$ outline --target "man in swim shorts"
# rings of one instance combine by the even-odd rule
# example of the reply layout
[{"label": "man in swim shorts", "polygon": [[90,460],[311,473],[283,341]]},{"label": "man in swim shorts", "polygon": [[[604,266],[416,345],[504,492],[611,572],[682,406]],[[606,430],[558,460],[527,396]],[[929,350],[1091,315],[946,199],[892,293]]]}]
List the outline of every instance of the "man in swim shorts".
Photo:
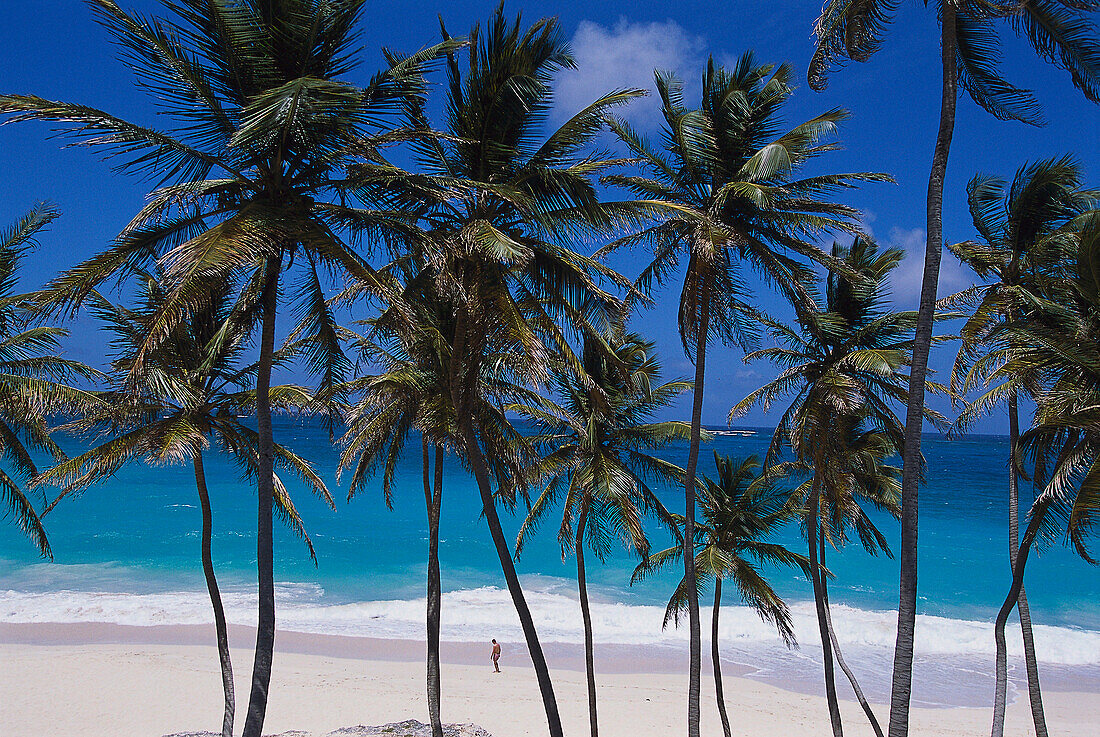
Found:
[{"label": "man in swim shorts", "polygon": [[494,672],[500,673],[499,664],[498,662],[501,654],[501,647],[494,638],[492,641],[492,648],[490,658],[494,667]]}]

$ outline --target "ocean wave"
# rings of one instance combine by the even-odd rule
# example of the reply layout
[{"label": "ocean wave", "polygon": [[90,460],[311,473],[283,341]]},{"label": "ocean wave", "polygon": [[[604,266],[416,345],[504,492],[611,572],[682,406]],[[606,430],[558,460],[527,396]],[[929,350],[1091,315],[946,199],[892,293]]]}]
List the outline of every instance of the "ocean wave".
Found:
[{"label": "ocean wave", "polygon": [[[213,620],[205,591],[175,591],[136,593],[68,589],[49,591],[0,590],[0,622],[33,623],[101,622],[142,626],[170,624],[204,624]],[[314,584],[284,582],[276,585],[280,627],[288,631],[386,638],[419,639],[423,638],[424,598],[330,603],[321,587]],[[522,633],[508,591],[495,587],[481,587],[444,593],[441,619],[442,637],[449,641],[522,640]],[[598,643],[683,648],[687,641],[686,628],[662,627],[664,607],[595,600],[591,606],[595,638]],[[993,655],[992,623],[919,614],[915,647],[918,658],[985,660]],[[896,612],[867,610],[833,604],[833,618],[838,638],[848,651],[869,653],[889,651],[895,643]],[[1067,666],[1100,666],[1100,632],[1038,624],[1034,627],[1040,661]],[[553,590],[532,590],[526,594],[542,641],[577,644],[584,641],[576,598]],[[784,649],[775,631],[746,606],[726,605],[721,612],[720,639],[724,647],[744,654],[766,651],[777,656]],[[253,624],[255,615],[255,595],[246,589],[229,586],[222,592],[228,619],[235,624]],[[819,645],[813,603],[803,602],[790,607],[796,633],[802,648],[816,649]],[[1019,655],[1018,625],[1010,626],[1009,651],[1013,658]],[[704,608],[703,621],[710,622],[710,608]]]}]

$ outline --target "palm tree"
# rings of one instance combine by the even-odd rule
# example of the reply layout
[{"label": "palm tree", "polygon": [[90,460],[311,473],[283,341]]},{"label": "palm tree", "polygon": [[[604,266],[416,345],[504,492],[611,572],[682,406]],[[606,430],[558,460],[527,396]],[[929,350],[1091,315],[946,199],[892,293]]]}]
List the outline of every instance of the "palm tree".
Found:
[{"label": "palm tree", "polygon": [[[783,132],[780,116],[792,93],[790,65],[758,64],[749,51],[729,70],[710,62],[703,75],[701,109],[685,108],[679,82],[667,74],[656,73],[656,86],[664,106],[663,152],[654,149],[624,121],[613,121],[613,128],[644,170],[637,176],[605,176],[604,181],[627,188],[645,205],[660,208],[664,215],[653,225],[611,243],[602,253],[628,246],[652,245],[654,258],[635,283],[642,294],[674,277],[682,260],[687,260],[679,307],[679,329],[685,352],[695,363],[691,439],[686,467],[685,576],[694,581],[692,545],[695,521],[695,481],[698,458],[707,345],[715,339],[744,346],[754,337],[742,271],[747,267],[756,270],[794,302],[809,302],[813,273],[797,259],[798,255],[825,262],[830,257],[811,243],[822,231],[855,231],[856,210],[821,198],[862,181],[884,181],[888,177],[870,173],[826,174],[797,178],[803,165],[836,146],[822,141],[832,136],[847,113],[835,108]],[[688,587],[689,650],[688,737],[699,737],[699,695],[701,662],[700,621],[696,589]]]},{"label": "palm tree", "polygon": [[530,441],[549,450],[537,469],[546,480],[545,488],[531,508],[516,538],[516,558],[549,512],[561,503],[563,511],[558,537],[564,557],[570,549],[576,554],[578,590],[584,630],[590,728],[592,737],[598,734],[597,703],[594,667],[593,632],[586,581],[585,544],[601,562],[609,554],[617,538],[643,558],[650,552],[642,520],[649,513],[671,526],[673,521],[647,482],[653,480],[666,482],[682,481],[682,469],[649,453],[673,441],[688,439],[690,426],[682,422],[650,422],[652,416],[690,388],[690,383],[680,380],[658,385],[660,369],[652,344],[633,333],[609,341],[613,354],[607,357],[589,343],[582,357],[583,375],[564,364],[551,381],[557,401],[546,399],[532,405],[512,405],[508,409],[534,422],[537,432]]},{"label": "palm tree", "polygon": [[[341,471],[350,467],[354,469],[349,489],[349,500],[365,486],[371,474],[379,464],[383,464],[383,485],[387,506],[391,506],[393,476],[396,471],[396,461],[404,450],[409,432],[421,424],[416,414],[421,402],[431,401],[432,394],[425,393],[426,376],[411,365],[394,363],[385,372],[355,380],[363,394],[348,414],[348,429],[343,441],[346,445],[341,457]],[[428,707],[433,737],[441,737],[443,731],[440,708],[441,684],[439,652],[441,604],[441,584],[438,548],[443,486],[443,455],[445,451],[442,441],[432,438],[426,430],[420,430],[424,493],[428,522],[429,541],[427,575],[426,616],[427,655],[426,670]],[[434,449],[434,474],[432,463]]]},{"label": "palm tree", "polygon": [[[1007,404],[1009,425],[1009,569],[1015,566],[1019,544],[1019,464],[1017,458],[1020,433],[1018,395],[1022,390],[1034,399],[1040,388],[1035,375],[1006,376],[997,386],[989,386],[989,376],[1012,355],[1014,347],[1005,341],[991,341],[990,337],[1007,324],[1049,300],[1061,303],[1064,295],[1054,294],[1062,282],[1062,272],[1075,243],[1065,226],[1093,204],[1094,193],[1081,191],[1081,166],[1068,157],[1026,164],[1017,171],[1010,187],[998,177],[976,175],[968,185],[968,200],[973,222],[981,240],[948,245],[949,250],[987,282],[944,299],[941,304],[965,304],[973,311],[960,333],[963,340],[952,374],[952,392],[961,396],[976,387],[985,385],[981,395],[966,405],[955,424],[963,432],[970,423],[1003,402]],[[1018,603],[1031,708],[1037,732],[1046,727],[1030,615],[1025,589],[1021,588]]]},{"label": "palm tree", "polygon": [[[900,516],[900,469],[885,462],[900,455],[900,449],[895,445],[896,435],[883,431],[858,414],[836,418],[833,431],[836,442],[831,444],[824,469],[802,468],[811,478],[799,487],[792,498],[805,506],[812,492],[814,476],[821,476],[822,497],[819,501],[819,522],[817,526],[818,584],[831,655],[847,678],[859,703],[876,735],[882,737],[882,729],[853,672],[845,660],[832,623],[828,591],[829,575],[826,566],[827,543],[836,549],[847,543],[851,529],[867,552],[874,556],[880,553],[893,557],[885,536],[871,521],[863,506],[869,505],[896,518]],[[827,663],[825,676],[830,680],[834,677]]]},{"label": "palm tree", "polygon": [[[1045,60],[1068,71],[1075,86],[1092,102],[1100,102],[1100,49],[1088,14],[1100,8],[1100,3],[1089,0],[1021,0],[1017,2],[941,0],[934,4],[939,19],[942,79],[940,119],[927,190],[927,240],[907,408],[903,468],[901,572],[898,627],[891,695],[890,737],[906,737],[908,730],[917,588],[916,547],[921,436],[928,355],[931,343],[941,253],[943,185],[954,128],[959,87],[994,117],[1039,124],[1039,105],[1030,92],[1007,83],[999,70],[1000,52],[996,21],[1004,21]],[[848,60],[865,62],[881,47],[885,32],[897,9],[899,0],[829,0],[814,25],[817,43],[807,74],[811,89],[824,90],[830,70]],[[1045,727],[1036,736],[1045,737]]]},{"label": "palm tree", "polygon": [[[427,671],[427,697],[433,737],[443,737],[440,708],[441,680],[439,655],[441,600],[439,528],[443,488],[443,458],[447,448],[454,448],[457,438],[447,385],[450,361],[444,336],[453,320],[427,293],[413,293],[413,289],[430,289],[431,281],[418,277],[416,270],[406,271],[403,303],[413,308],[415,317],[405,324],[409,329],[399,333],[386,312],[369,322],[370,334],[356,341],[362,358],[382,367],[379,373],[350,380],[342,390],[358,397],[348,411],[340,471],[352,469],[348,500],[361,490],[381,465],[383,494],[388,506],[392,506],[392,490],[398,461],[413,430],[420,432],[424,490],[429,534],[426,607]],[[434,449],[434,474],[431,464]]]},{"label": "palm tree", "polygon": [[390,138],[378,132],[406,96],[422,88],[422,67],[455,42],[433,47],[394,62],[361,89],[344,81],[357,65],[357,22],[365,0],[242,0],[238,2],[162,0],[169,17],[143,17],[124,12],[113,0],[90,0],[90,5],[171,127],[166,132],[135,124],[94,108],[27,95],[0,95],[0,113],[12,120],[39,120],[62,124],[64,132],[117,160],[116,169],[156,183],[148,201],[108,249],[53,281],[50,302],[52,308],[74,310],[104,280],[157,259],[169,289],[134,363],[135,371],[211,285],[231,281],[259,329],[256,413],[259,433],[257,566],[258,618],[253,678],[244,737],[259,737],[266,712],[275,630],[272,527],[275,451],[271,420],[271,374],[275,343],[275,321],[283,272],[296,265],[302,277],[291,280],[298,303],[305,306],[304,328],[312,332],[307,359],[329,385],[337,382],[344,363],[319,274],[325,269],[369,280],[370,266],[335,234],[336,230],[376,240],[402,229],[388,214],[350,206],[356,199],[342,182],[342,170],[352,152],[372,151]]},{"label": "palm tree", "polygon": [[[50,483],[63,488],[51,508],[63,498],[111,476],[132,460],[142,459],[150,463],[192,462],[202,516],[201,553],[202,565],[214,615],[224,698],[222,736],[232,737],[235,708],[235,696],[225,614],[211,558],[212,514],[204,467],[204,452],[214,440],[251,478],[258,472],[259,435],[238,418],[254,410],[257,395],[251,386],[257,367],[238,365],[248,340],[227,286],[214,291],[146,357],[136,375],[133,364],[166,295],[153,274],[143,281],[138,306],[132,309],[113,304],[94,292],[89,298],[92,311],[114,336],[113,387],[98,394],[99,403],[63,428],[100,443],[76,457],[62,461],[36,478],[35,484]],[[324,483],[305,460],[280,445],[275,446],[276,464],[301,479],[332,507],[332,499]],[[284,484],[275,476],[275,504],[280,517],[305,541],[313,558],[313,547]],[[272,402],[284,409],[309,409],[314,401],[304,389],[292,386],[271,387]]]},{"label": "palm tree", "polygon": [[[774,402],[791,396],[791,402],[778,422],[764,462],[770,467],[785,445],[790,448],[796,463],[812,471],[811,486],[806,495],[806,531],[817,615],[823,651],[827,698],[833,732],[838,737],[843,732],[833,676],[829,615],[821,572],[819,519],[825,503],[845,515],[854,511],[848,499],[861,485],[853,483],[851,432],[861,427],[883,435],[889,450],[900,449],[903,439],[901,423],[891,405],[905,401],[905,370],[909,363],[916,312],[889,312],[884,304],[887,279],[904,255],[899,248],[880,250],[872,240],[861,235],[849,247],[834,242],[832,256],[844,269],[830,271],[823,303],[796,304],[797,327],[788,326],[767,317],[761,318],[778,344],[746,355],[746,362],[767,359],[781,367],[778,377],[750,394],[730,411],[731,420],[759,403],[766,412]],[[868,707],[867,716],[877,731],[877,721]],[[938,422],[942,418],[929,410],[927,415]]]},{"label": "palm tree", "polygon": [[[788,648],[796,645],[789,609],[760,572],[759,566],[797,565],[809,574],[809,563],[807,558],[767,540],[801,513],[787,502],[787,494],[773,485],[774,475],[760,475],[760,458],[754,455],[741,459],[720,456],[714,451],[717,480],[706,477],[699,501],[702,519],[695,529],[696,584],[689,586],[685,577],[679,581],[666,608],[664,627],[670,622],[677,624],[687,604],[688,588],[701,590],[707,580],[714,580],[714,599],[711,628],[711,654],[718,708],[725,736],[730,737],[731,731],[723,693],[719,638],[719,621],[724,581],[731,581],[744,601],[754,608],[762,619],[774,624]],[[632,583],[670,564],[679,562],[684,547],[678,544],[646,558],[635,570]],[[683,525],[683,517],[676,516],[679,524]]]},{"label": "palm tree", "polygon": [[1001,327],[992,337],[1007,342],[1013,350],[1004,365],[992,374],[991,381],[1011,381],[1011,377],[1039,375],[1044,388],[1036,397],[1035,425],[1020,437],[1017,463],[1030,458],[1035,466],[1034,479],[1038,492],[1028,515],[1028,523],[1019,545],[1009,592],[995,619],[996,673],[992,736],[1002,737],[1007,683],[1006,623],[1023,589],[1026,562],[1033,545],[1064,536],[1084,560],[1096,564],[1088,549],[1088,536],[1094,532],[1100,508],[1100,437],[1097,433],[1097,401],[1100,396],[1100,356],[1097,340],[1100,335],[1100,276],[1100,214],[1094,211],[1082,215],[1069,225],[1080,245],[1067,279],[1070,299],[1064,304],[1048,303]]},{"label": "palm tree", "polygon": [[0,231],[0,388],[0,457],[8,470],[0,469],[0,507],[30,540],[44,558],[52,559],[52,552],[39,513],[22,486],[39,473],[32,452],[44,452],[57,461],[66,455],[51,438],[47,422],[51,415],[78,410],[95,402],[91,394],[66,385],[73,379],[91,380],[99,374],[80,363],[59,357],[60,341],[68,332],[59,328],[36,325],[31,296],[16,292],[21,261],[37,244],[35,236],[61,214],[47,203],[39,203],[9,227]]},{"label": "palm tree", "polygon": [[[597,283],[597,278],[624,285],[625,280],[613,271],[563,245],[603,230],[632,208],[599,204],[592,178],[618,162],[585,152],[611,107],[629,101],[637,92],[623,91],[604,95],[544,137],[543,130],[552,100],[551,80],[556,71],[574,65],[557,21],[546,18],[524,28],[521,17],[509,22],[500,6],[485,27],[471,29],[467,51],[470,63],[461,65],[453,53],[449,58],[445,124],[442,136],[431,131],[421,98],[407,98],[406,114],[423,180],[361,187],[423,225],[425,238],[413,245],[433,283],[431,293],[455,321],[447,336],[447,389],[456,422],[457,452],[475,476],[489,531],[532,658],[552,737],[561,737],[562,729],[549,672],[496,510],[497,497],[511,497],[510,486],[523,487],[526,475],[523,461],[507,459],[508,437],[519,438],[499,408],[499,398],[484,382],[485,374],[505,370],[512,385],[546,383],[553,352],[576,364],[568,345],[569,332],[595,336],[620,313],[620,303]],[[380,182],[370,161],[363,171],[369,182]]]}]

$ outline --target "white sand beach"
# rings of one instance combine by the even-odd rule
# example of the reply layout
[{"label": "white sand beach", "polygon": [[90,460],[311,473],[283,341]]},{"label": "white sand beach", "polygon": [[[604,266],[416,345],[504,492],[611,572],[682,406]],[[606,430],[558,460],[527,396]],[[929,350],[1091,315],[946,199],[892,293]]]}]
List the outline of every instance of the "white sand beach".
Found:
[{"label": "white sand beach", "polygon": [[[210,636],[204,627],[122,627],[114,625],[4,625],[0,625],[0,735],[7,737],[106,737],[159,735],[221,728],[221,690],[214,647],[200,643]],[[309,635],[279,633],[265,733],[295,730],[320,734],[344,726],[394,722],[414,718],[425,722],[423,643]],[[497,737],[546,734],[535,678],[516,643],[505,643],[502,675],[491,674],[486,649],[478,644],[443,643],[444,721],[477,723]],[[676,672],[645,672],[650,661],[619,657],[605,661],[599,679],[601,733],[610,737],[663,737],[682,733],[686,676]],[[729,674],[725,679],[728,707],[738,733],[772,737],[826,734],[827,714],[823,699]],[[1100,731],[1100,696],[1048,690],[1044,695],[1051,734],[1088,735]],[[547,653],[554,670],[554,683],[567,735],[588,733],[584,678],[573,660],[550,648]],[[989,730],[989,710],[985,708],[916,709],[911,735],[983,735]],[[246,708],[252,652],[235,646],[234,659],[240,728]],[[703,734],[720,734],[707,662],[703,682]],[[1017,737],[1032,734],[1026,701],[1018,700],[1010,706],[1006,734]],[[872,735],[855,701],[843,701],[847,735]],[[233,646],[246,644],[253,633],[246,628],[233,629]],[[885,720],[886,707],[876,709]]]}]

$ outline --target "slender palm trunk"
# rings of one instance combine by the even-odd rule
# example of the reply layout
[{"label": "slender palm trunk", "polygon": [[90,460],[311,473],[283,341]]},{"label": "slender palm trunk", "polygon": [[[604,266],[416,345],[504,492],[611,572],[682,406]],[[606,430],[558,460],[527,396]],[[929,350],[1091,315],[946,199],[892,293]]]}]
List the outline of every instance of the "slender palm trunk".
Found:
[{"label": "slender palm trunk", "polygon": [[[1025,663],[1027,673],[1029,698],[1036,733],[1036,737],[1047,737],[1047,732],[1030,614],[1025,588],[1021,585],[1018,601],[1018,610],[1021,626]],[[1019,423],[1017,394],[1014,389],[1009,396],[1008,407],[1010,430],[1009,499],[1009,542],[1010,564],[1014,570],[1018,555],[1019,545],[1019,497],[1018,492],[1019,482],[1016,462],[1019,439]]]},{"label": "slender palm trunk", "polygon": [[715,577],[714,600],[712,612],[711,653],[717,705],[723,729],[724,737],[731,737],[731,729],[725,703],[722,676],[719,643],[719,621],[722,592],[722,577]]},{"label": "slender palm trunk", "polygon": [[926,205],[927,235],[925,259],[915,336],[904,434],[898,623],[892,677],[889,737],[907,737],[912,686],[913,649],[917,600],[917,562],[918,496],[921,468],[921,439],[927,366],[931,343],[942,246],[942,206],[944,181],[953,131],[957,99],[956,10],[952,1],[941,3],[941,51],[942,85],[940,122],[928,184]]},{"label": "slender palm trunk", "polygon": [[[824,609],[831,647],[837,663],[848,679],[859,704],[863,709],[877,737],[883,737],[882,729],[853,672],[848,666],[843,656],[831,619],[831,609],[829,601],[827,576],[821,575],[821,587],[824,604]],[[822,569],[826,568],[826,549],[823,530],[819,530],[819,558]]]},{"label": "slender palm trunk", "polygon": [[456,316],[455,333],[449,377],[452,403],[456,414],[464,451],[477,484],[483,507],[483,513],[515,608],[520,621],[544,705],[550,737],[563,737],[563,729],[550,675],[533,620],[515,569],[508,543],[505,538],[497,512],[487,465],[476,435],[469,412],[469,406],[479,374],[475,356],[468,355],[467,314],[463,308]]},{"label": "slender palm trunk", "polygon": [[696,472],[700,445],[701,427],[701,411],[704,392],[705,356],[709,330],[709,279],[703,277],[700,298],[701,310],[696,349],[696,365],[688,460],[685,471],[685,517],[683,549],[689,620],[689,679],[687,715],[688,719],[688,737],[700,737],[701,638],[701,626],[695,568],[694,537],[696,497]]},{"label": "slender palm trunk", "polygon": [[1003,737],[1003,732],[1006,704],[1007,680],[1007,648],[1005,631],[1008,619],[1017,602],[1023,583],[1026,562],[1033,543],[1046,514],[1046,506],[1032,509],[1030,522],[1023,537],[1013,569],[1013,577],[1009,592],[995,620],[995,689],[992,728],[991,733],[992,737]]},{"label": "slender palm trunk", "polygon": [[275,608],[273,574],[273,489],[274,447],[270,408],[270,385],[275,339],[275,321],[281,258],[275,257],[269,260],[266,267],[265,284],[261,298],[262,320],[260,348],[256,386],[256,403],[259,450],[257,462],[258,517],[257,538],[258,608],[257,634],[249,705],[242,737],[261,737],[266,712],[272,664],[275,634]]},{"label": "slender palm trunk", "polygon": [[201,451],[196,449],[193,458],[193,463],[197,489],[202,515],[202,528],[201,551],[202,565],[213,610],[224,697],[224,707],[222,733],[222,737],[232,737],[235,709],[234,684],[227,632],[227,627],[223,604],[213,566],[211,550],[212,526],[212,516]]},{"label": "slender palm trunk", "polygon": [[832,732],[835,737],[843,737],[843,728],[836,690],[834,665],[831,639],[829,633],[822,582],[824,575],[819,563],[818,550],[818,534],[820,499],[820,483],[815,475],[812,485],[809,507],[807,513],[807,531],[808,553],[812,585],[822,650],[825,688]]},{"label": "slender palm trunk", "polygon": [[539,641],[531,613],[522,590],[501,525],[492,493],[488,471],[485,460],[475,435],[467,420],[463,433],[465,449],[479,489],[483,506],[483,511],[513,603],[519,617],[542,697],[547,718],[550,737],[563,737],[563,731],[547,663]]},{"label": "slender palm trunk", "polygon": [[585,642],[585,657],[588,697],[590,728],[591,737],[598,737],[597,702],[596,687],[594,669],[594,653],[593,630],[587,591],[583,544],[588,510],[586,503],[582,508],[577,525],[575,544],[579,598],[583,622]]},{"label": "slender palm trunk", "polygon": [[443,737],[440,703],[441,697],[440,644],[441,587],[439,555],[439,534],[443,473],[442,447],[435,444],[434,491],[432,486],[429,442],[425,437],[422,442],[423,452],[423,479],[429,530],[429,544],[427,570],[426,615],[427,656],[426,665],[426,685],[429,713],[433,737]]}]

